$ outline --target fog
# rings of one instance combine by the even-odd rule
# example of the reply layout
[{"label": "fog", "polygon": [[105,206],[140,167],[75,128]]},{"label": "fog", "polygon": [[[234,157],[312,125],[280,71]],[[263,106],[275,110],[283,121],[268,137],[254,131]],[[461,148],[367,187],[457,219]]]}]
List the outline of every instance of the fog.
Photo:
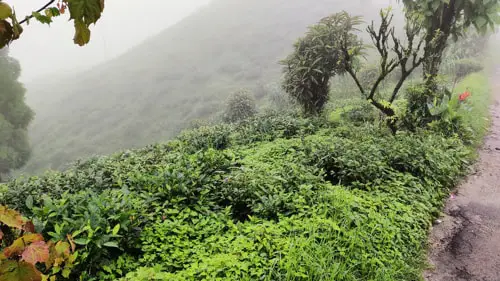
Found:
[{"label": "fog", "polygon": [[[295,41],[304,34],[308,26],[318,22],[321,18],[343,10],[362,16],[366,22],[379,19],[379,9],[397,4],[396,0],[194,0],[184,1],[150,0],[142,2],[140,6],[129,0],[106,0],[106,7],[101,19],[92,29],[91,44],[81,47],[73,44],[73,26],[67,22],[68,14],[58,19],[50,27],[34,22],[26,28],[22,38],[11,45],[11,54],[20,60],[22,68],[22,80],[27,88],[26,101],[36,115],[28,130],[33,150],[30,159],[20,172],[29,174],[41,172],[47,169],[63,169],[77,159],[85,159],[93,155],[106,155],[123,149],[136,148],[171,139],[196,119],[209,120],[221,115],[226,97],[242,88],[252,91],[260,104],[267,104],[269,97],[279,89],[281,67],[278,62],[289,54]],[[44,1],[36,1],[37,5],[19,1],[20,5],[15,5],[19,15],[27,14],[43,5]],[[400,21],[402,14],[397,10],[395,21]],[[362,36],[369,41],[365,32]]]},{"label": "fog", "polygon": [[[21,80],[25,82],[48,75],[54,75],[60,73],[76,72],[123,54],[132,47],[180,20],[200,7],[207,4],[210,0],[151,0],[143,1],[121,0],[107,0],[105,10],[97,25],[91,27],[92,35],[90,44],[83,47],[74,44],[72,38],[74,33],[72,22],[68,22],[69,12],[58,18],[49,26],[32,20],[29,25],[25,27],[21,38],[11,44],[10,54],[21,62],[22,70]],[[19,18],[23,18],[27,15],[43,6],[48,0],[10,0],[9,3],[14,7]]]},{"label": "fog", "polygon": [[[243,88],[253,93],[260,107],[267,105],[273,95],[280,94],[282,67],[278,62],[290,53],[293,43],[306,31],[308,26],[318,22],[321,18],[344,10],[354,15],[362,16],[365,22],[378,21],[380,8],[394,7],[394,25],[398,31],[403,27],[403,13],[397,0],[190,0],[183,1],[163,0],[149,0],[138,3],[127,0],[106,0],[106,7],[101,19],[92,29],[91,43],[81,48],[73,43],[73,25],[67,21],[68,15],[60,17],[49,27],[33,21],[21,37],[10,46],[10,54],[19,59],[22,69],[22,80],[27,88],[26,101],[36,115],[28,130],[32,151],[31,158],[19,172],[27,174],[40,173],[48,169],[62,170],[78,159],[86,159],[93,155],[107,155],[124,149],[137,148],[172,139],[195,120],[219,120],[224,108],[224,102],[229,95]],[[30,1],[11,0],[20,16],[44,5],[44,0]],[[359,32],[367,44],[371,40],[366,32]]]}]

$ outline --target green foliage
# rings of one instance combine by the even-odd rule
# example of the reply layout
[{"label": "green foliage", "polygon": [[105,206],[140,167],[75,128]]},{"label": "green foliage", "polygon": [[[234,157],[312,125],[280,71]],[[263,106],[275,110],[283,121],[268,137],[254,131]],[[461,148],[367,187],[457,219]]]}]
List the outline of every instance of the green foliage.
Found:
[{"label": "green foliage", "polygon": [[[107,155],[126,148],[144,147],[152,143],[161,142],[174,138],[195,119],[210,119],[224,112],[222,106],[228,94],[244,88],[254,93],[259,107],[263,108],[274,93],[283,92],[280,88],[281,66],[277,62],[287,55],[296,39],[303,35],[306,27],[329,13],[344,10],[357,15],[361,15],[368,20],[377,18],[379,9],[388,5],[379,1],[362,2],[363,9],[359,9],[360,1],[326,0],[316,0],[315,5],[310,5],[310,0],[287,0],[287,8],[283,10],[283,0],[247,1],[236,6],[233,0],[214,1],[180,21],[178,25],[172,26],[117,58],[87,71],[75,74],[70,73],[41,77],[26,84],[28,102],[37,114],[30,129],[30,137],[33,148],[33,155],[27,164],[14,175],[31,175],[43,173],[46,169],[63,170],[68,168],[70,162],[98,155]],[[342,96],[353,96],[352,87],[342,83],[342,88],[351,89],[350,93],[335,86]],[[260,89],[262,84],[267,93],[263,95]],[[262,15],[255,21],[255,14]]]},{"label": "green foliage", "polygon": [[203,126],[196,129],[191,130],[187,130],[181,133],[177,139],[187,145],[188,149],[192,152],[195,152],[199,150],[211,148],[220,150],[227,148],[230,144],[230,135],[232,131],[232,126],[224,124],[212,126]]},{"label": "green foliage", "polygon": [[223,120],[228,123],[232,123],[239,122],[243,120],[247,119],[253,116],[257,113],[256,103],[255,99],[249,91],[241,90],[231,95],[226,102],[226,108],[223,116]]},{"label": "green foliage", "polygon": [[19,63],[14,59],[8,56],[8,50],[0,50],[0,182],[2,176],[9,173],[12,170],[22,167],[28,160],[31,154],[31,149],[28,141],[27,128],[33,118],[34,113],[25,103],[25,87],[18,81],[21,69]]},{"label": "green foliage", "polygon": [[500,18],[498,14],[499,2],[494,0],[492,1],[454,0],[447,1],[429,0],[422,1],[416,0],[402,0],[409,13],[416,14],[420,22],[428,30],[435,31],[436,27],[436,16],[444,18],[448,13],[452,13],[450,18],[445,18],[445,22],[451,21],[452,25],[447,28],[455,38],[463,35],[464,31],[471,26],[475,27],[480,32],[486,32],[488,28],[494,28],[495,25],[500,23]]},{"label": "green foliage", "polygon": [[[305,118],[295,111],[266,111],[231,124],[201,125],[183,132],[173,141],[78,162],[64,172],[51,172],[39,177],[20,178],[0,186],[0,202],[22,212],[33,219],[33,228],[52,240],[69,240],[64,246],[55,244],[55,249],[76,250],[70,268],[58,269],[52,273],[70,280],[282,280],[413,281],[421,278],[428,229],[440,210],[449,191],[465,173],[472,154],[468,135],[462,134],[465,127],[478,134],[478,128],[463,107],[455,107],[457,100],[448,92],[427,92],[424,84],[408,88],[408,99],[397,104],[401,109],[399,121],[411,124],[410,132],[391,133],[380,129],[372,122],[376,117],[365,100],[334,100],[329,120],[321,116]],[[473,101],[470,113],[485,109],[486,89],[477,88],[480,94]],[[33,261],[40,261],[37,248],[25,255]],[[473,74],[460,83],[479,83],[478,74]],[[2,221],[6,225],[20,225],[18,217]],[[0,208],[0,220],[9,213]],[[10,262],[0,264],[12,272]]]},{"label": "green foliage", "polygon": [[456,71],[455,78],[456,80],[460,80],[473,73],[479,72],[483,69],[483,65],[479,62],[477,60],[469,59],[462,59],[455,62]]},{"label": "green foliage", "polygon": [[481,145],[490,125],[490,115],[487,109],[491,103],[491,90],[490,83],[485,72],[480,72],[471,74],[464,78],[457,86],[455,90],[455,94],[452,98],[451,103],[458,103],[457,95],[462,93],[465,91],[470,91],[471,95],[467,100],[465,104],[458,108],[458,113],[463,120],[463,123],[472,130],[472,142],[474,146]]},{"label": "green foliage", "polygon": [[[434,134],[387,134],[368,124],[358,127],[346,122],[340,127],[319,118],[311,118],[267,112],[246,120],[238,124],[203,127],[186,132],[173,141],[79,163],[66,172],[12,181],[0,195],[1,200],[33,217],[37,229],[52,239],[64,238],[69,234],[79,253],[70,277],[85,280],[263,280],[413,280],[419,276],[428,226],[438,212],[446,192],[463,173],[463,168],[471,152],[458,139]],[[220,133],[225,140],[224,146],[215,147]]]},{"label": "green foliage", "polygon": [[500,8],[500,1],[496,0],[486,1],[462,0],[451,0],[447,1],[433,0],[401,0],[406,7],[408,19],[415,20],[423,27],[425,40],[424,57],[424,76],[427,80],[427,86],[433,86],[437,83],[434,80],[438,74],[445,50],[448,45],[448,41],[451,36],[456,42],[459,37],[464,36],[469,28],[473,26],[479,33],[484,34],[491,28],[493,30],[496,25],[500,23],[500,17],[498,13]]},{"label": "green foliage", "polygon": [[138,241],[140,233],[140,227],[147,219],[147,200],[135,193],[124,190],[106,190],[100,193],[89,190],[83,190],[75,194],[63,193],[60,199],[55,200],[46,195],[42,195],[42,202],[35,202],[35,206],[31,210],[30,214],[36,218],[34,222],[36,227],[55,241],[63,239],[69,235],[80,249],[77,259],[78,263],[73,270],[73,274],[85,276],[88,274],[92,275],[114,260],[123,252],[135,252],[138,248]]},{"label": "green foliage", "polygon": [[284,66],[283,71],[285,75],[283,85],[283,89],[303,107],[304,111],[308,114],[317,114],[321,112],[328,100],[330,80],[333,76],[345,73],[344,64],[346,57],[340,46],[346,46],[353,57],[361,52],[361,44],[355,32],[361,23],[360,17],[351,17],[347,12],[341,12],[328,17],[323,18],[318,24],[311,26],[305,36],[297,41],[294,45],[294,52],[287,57],[282,63]]},{"label": "green foliage", "polygon": [[104,9],[104,0],[57,0],[57,8],[51,5],[56,1],[51,1],[40,9],[27,16],[23,20],[19,21],[16,15],[8,4],[4,2],[0,2],[0,49],[8,45],[13,41],[19,38],[23,30],[21,24],[25,23],[29,24],[29,19],[34,18],[41,23],[48,24],[52,23],[52,18],[64,14],[67,8],[70,14],[69,20],[73,20],[75,29],[74,42],[80,46],[86,45],[90,40],[90,36],[91,32],[89,28],[91,24],[95,24],[99,20]]},{"label": "green foliage", "polygon": [[[75,250],[71,237],[63,237],[59,240],[45,241],[43,236],[36,232],[33,222],[26,220],[16,211],[0,205],[0,280],[5,281],[22,281],[45,280],[56,280],[58,277],[63,278],[68,278],[78,254]],[[42,273],[39,268],[43,268]]]},{"label": "green foliage", "polygon": [[368,122],[374,122],[376,119],[377,115],[373,107],[369,103],[365,102],[364,102],[359,105],[360,106],[354,107],[344,112],[342,112],[341,117],[342,119],[359,125]]}]

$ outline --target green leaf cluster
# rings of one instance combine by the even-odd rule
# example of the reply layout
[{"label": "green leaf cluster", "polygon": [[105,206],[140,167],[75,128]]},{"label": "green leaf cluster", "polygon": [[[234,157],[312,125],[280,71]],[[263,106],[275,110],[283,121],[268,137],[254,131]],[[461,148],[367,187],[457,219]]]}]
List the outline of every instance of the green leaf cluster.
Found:
[{"label": "green leaf cluster", "polygon": [[[355,126],[299,117],[267,114],[254,117],[239,124],[200,128],[183,134],[177,140],[78,163],[66,172],[55,172],[42,176],[12,181],[0,196],[0,200],[33,217],[36,226],[43,234],[56,240],[68,234],[73,236],[79,255],[71,277],[86,280],[261,280],[412,280],[419,276],[427,229],[439,209],[447,191],[463,173],[463,167],[471,152],[458,139],[429,134],[400,134],[392,136],[371,125]],[[218,133],[223,136],[224,146],[216,146]],[[207,143],[200,142],[208,136]]]},{"label": "green leaf cluster", "polygon": [[304,37],[299,39],[294,45],[294,52],[282,61],[284,74],[283,89],[303,107],[304,111],[308,114],[314,115],[321,112],[328,100],[329,96],[330,79],[336,75],[345,73],[345,66],[347,55],[342,52],[342,46],[350,50],[349,56],[354,57],[362,52],[362,45],[360,40],[355,33],[361,22],[360,17],[351,17],[347,12],[341,12],[324,18],[317,24],[310,27],[308,31]]}]

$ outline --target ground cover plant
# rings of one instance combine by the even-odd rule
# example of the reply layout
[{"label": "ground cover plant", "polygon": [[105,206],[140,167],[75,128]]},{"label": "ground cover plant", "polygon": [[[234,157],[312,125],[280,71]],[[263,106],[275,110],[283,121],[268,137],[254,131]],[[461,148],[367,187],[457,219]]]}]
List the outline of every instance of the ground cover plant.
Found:
[{"label": "ground cover plant", "polygon": [[[52,172],[42,176],[16,179],[2,187],[1,203],[21,212],[33,221],[36,230],[44,235],[44,239],[57,241],[69,234],[74,236],[77,255],[69,280],[242,280],[418,280],[422,266],[427,230],[440,209],[448,191],[465,172],[473,150],[457,137],[442,135],[428,130],[419,133],[401,132],[395,135],[371,122],[360,124],[327,120],[323,117],[304,118],[299,115],[265,112],[237,124],[207,126],[184,132],[176,140],[78,163],[65,172]],[[471,104],[477,113],[486,103],[488,93],[486,88],[472,86]],[[458,87],[484,82],[484,73],[468,76]],[[466,122],[477,129],[471,121],[477,118],[465,117]],[[58,275],[58,280],[66,280],[64,276]]]},{"label": "ground cover plant", "polygon": [[[450,190],[465,175],[487,125],[487,107],[489,100],[486,74],[473,66],[458,78],[454,74],[441,80],[432,77],[434,99],[429,100],[427,85],[403,70],[404,81],[381,70],[383,79],[373,86],[370,95],[380,101],[389,98],[393,121],[387,123],[387,114],[364,96],[336,99],[335,93],[342,87],[330,87],[330,83],[343,82],[342,75],[330,81],[330,76],[355,70],[325,67],[308,78],[305,89],[282,87],[304,107],[306,115],[287,102],[286,106],[257,111],[248,95],[239,96],[248,112],[212,125],[200,123],[169,142],[77,162],[64,172],[48,172],[42,176],[21,177],[0,186],[0,281],[27,280],[309,280],[421,280],[428,231]],[[352,27],[347,14],[338,14],[321,22],[336,33],[345,24]],[[369,67],[350,74],[353,78],[364,77],[355,93],[371,83],[373,69]],[[323,79],[318,94],[319,103],[305,99],[304,94],[314,88],[314,79]],[[286,79],[294,81],[304,73],[302,66]],[[375,38],[394,36],[382,30],[378,33],[372,25]],[[235,103],[228,107],[228,113],[243,113]],[[407,46],[403,60],[408,60],[413,49]],[[445,79],[459,85],[449,91]],[[346,55],[335,51],[328,55],[341,57]],[[381,48],[382,62],[389,55]],[[292,56],[288,61],[295,65],[297,59]],[[321,25],[312,31],[324,31]],[[395,87],[399,94],[392,99]],[[455,70],[462,72],[463,64]]]}]

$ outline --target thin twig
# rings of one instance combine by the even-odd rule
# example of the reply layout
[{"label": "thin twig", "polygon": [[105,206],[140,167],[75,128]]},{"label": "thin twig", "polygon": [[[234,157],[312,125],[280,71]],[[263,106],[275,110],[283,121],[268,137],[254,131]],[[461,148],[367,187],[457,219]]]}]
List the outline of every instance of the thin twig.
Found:
[{"label": "thin twig", "polygon": [[[36,11],[36,13],[39,13],[47,8],[57,0],[51,0],[41,8]],[[23,20],[18,23],[21,24],[22,24],[26,22],[32,18],[34,17],[32,13],[31,15],[27,16]]]}]

